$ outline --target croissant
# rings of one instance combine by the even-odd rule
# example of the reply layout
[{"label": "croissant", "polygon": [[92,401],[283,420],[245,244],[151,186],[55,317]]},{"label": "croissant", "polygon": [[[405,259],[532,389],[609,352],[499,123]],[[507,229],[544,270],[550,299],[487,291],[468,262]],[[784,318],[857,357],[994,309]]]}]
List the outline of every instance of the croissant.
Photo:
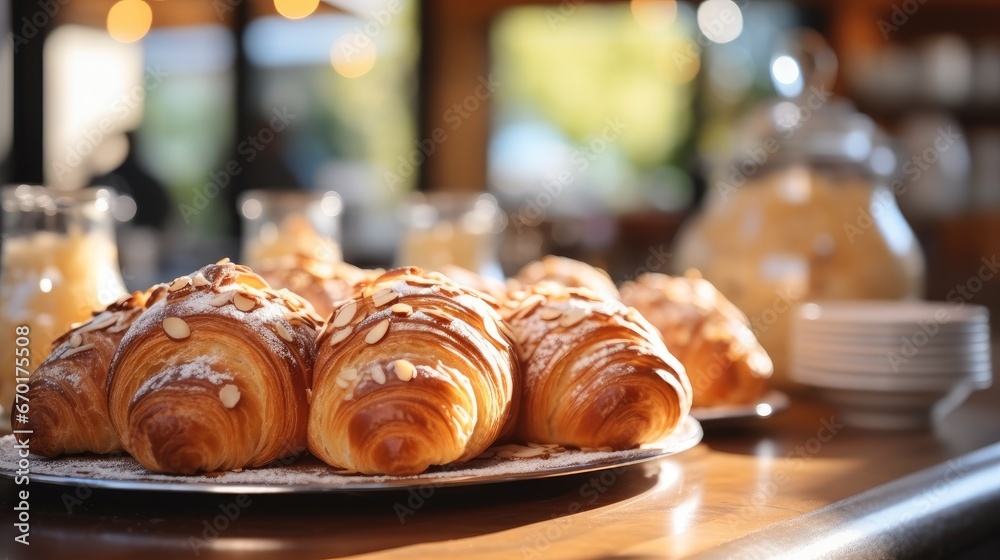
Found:
[{"label": "croissant", "polygon": [[300,255],[266,260],[257,272],[275,289],[288,289],[308,301],[319,315],[325,317],[331,313],[336,302],[349,298],[353,292],[356,284],[375,277],[385,271],[379,270],[375,271],[365,270],[343,262],[334,263],[321,261]]},{"label": "croissant", "polygon": [[109,453],[121,450],[121,444],[108,419],[106,382],[110,362],[126,330],[146,307],[156,302],[163,294],[166,287],[161,285],[146,291],[124,296],[87,321],[71,329],[55,341],[53,353],[32,373],[29,383],[30,411],[27,422],[17,422],[18,414],[12,414],[12,424],[15,430],[31,430],[31,452],[47,457],[84,452]]},{"label": "croissant", "polygon": [[125,450],[152,471],[182,474],[258,466],[304,450],[308,411],[307,395],[315,353],[316,328],[321,320],[306,302],[287,290],[276,291],[246,266],[231,264],[227,259],[171,282],[163,299],[143,313],[126,333],[112,361],[108,377],[108,414]]},{"label": "croissant", "polygon": [[585,289],[561,287],[548,281],[514,294],[503,312],[519,346],[524,373],[524,388],[516,436],[524,441],[588,448],[626,449],[663,439],[678,426],[691,407],[691,387],[682,365],[667,349],[654,329],[639,313],[615,300]]},{"label": "croissant", "polygon": [[411,267],[390,270],[339,305],[319,337],[309,424],[308,444],[310,452],[329,464],[369,474],[414,475],[431,466],[466,461],[480,454],[499,437],[509,434],[514,426],[520,386],[520,372],[511,338],[496,309],[472,291],[449,280],[440,274]]},{"label": "croissant", "polygon": [[523,286],[528,286],[545,281],[551,281],[563,286],[573,288],[585,288],[609,298],[616,299],[620,297],[617,287],[605,271],[583,262],[563,257],[548,255],[540,260],[529,263],[515,276],[515,280]]},{"label": "croissant", "polygon": [[498,302],[504,302],[507,298],[507,286],[503,281],[474,272],[465,268],[454,265],[445,265],[438,270],[451,280],[461,285],[471,288],[489,296]]},{"label": "croissant", "polygon": [[693,407],[754,403],[767,391],[767,381],[773,371],[773,365],[767,353],[755,337],[744,314],[696,271],[689,271],[685,277],[673,277],[657,273],[647,273],[622,286],[622,302],[634,307],[659,330],[668,348],[684,364],[693,388]]}]

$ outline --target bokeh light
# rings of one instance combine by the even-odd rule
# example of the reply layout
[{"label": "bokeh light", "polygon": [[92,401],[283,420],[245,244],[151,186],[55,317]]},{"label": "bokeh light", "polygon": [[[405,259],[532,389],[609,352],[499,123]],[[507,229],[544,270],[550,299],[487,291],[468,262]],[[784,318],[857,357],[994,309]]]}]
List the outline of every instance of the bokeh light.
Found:
[{"label": "bokeh light", "polygon": [[334,42],[331,48],[331,63],[336,72],[347,78],[357,78],[367,73],[373,68],[377,58],[377,51],[373,40],[363,33],[355,31],[344,35]]},{"label": "bokeh light", "polygon": [[289,19],[299,19],[304,18],[312,14],[318,8],[319,0],[274,0],[274,5],[279,14]]},{"label": "bokeh light", "polygon": [[743,25],[743,17],[739,6],[731,0],[706,0],[698,6],[696,17],[699,29],[707,38],[716,43],[723,44],[733,41],[742,33]]},{"label": "bokeh light", "polygon": [[650,31],[662,31],[668,28],[675,23],[677,16],[677,5],[675,0],[631,0],[630,7],[635,21],[643,28]]},{"label": "bokeh light", "polygon": [[150,29],[152,21],[152,11],[149,5],[143,0],[121,0],[113,5],[107,14],[107,29],[112,38],[123,43],[131,43],[142,39]]}]

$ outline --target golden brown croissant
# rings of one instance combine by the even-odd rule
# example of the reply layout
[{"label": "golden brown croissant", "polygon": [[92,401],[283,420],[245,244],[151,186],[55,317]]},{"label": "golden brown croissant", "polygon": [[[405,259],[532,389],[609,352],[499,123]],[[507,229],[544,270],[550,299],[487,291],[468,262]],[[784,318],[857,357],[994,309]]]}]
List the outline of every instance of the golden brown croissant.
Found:
[{"label": "golden brown croissant", "polygon": [[108,419],[106,382],[110,362],[126,330],[146,307],[161,298],[166,287],[161,285],[146,291],[124,296],[88,321],[75,326],[54,342],[54,351],[32,374],[29,382],[30,412],[27,422],[18,422],[15,410],[11,420],[15,430],[32,430],[31,452],[47,457],[84,452],[107,453],[121,450],[121,444]]},{"label": "golden brown croissant", "polygon": [[125,450],[151,471],[185,474],[261,465],[304,450],[308,413],[307,395],[315,353],[315,329],[319,322],[308,303],[286,290],[276,291],[250,269],[225,260],[173,281],[163,300],[145,311],[127,332],[111,364],[108,382],[108,407],[110,418]]},{"label": "golden brown croissant", "polygon": [[389,271],[339,305],[319,337],[309,425],[309,451],[329,464],[371,474],[412,475],[424,471],[428,466],[466,461],[475,457],[513,428],[521,376],[512,343],[497,311],[475,293],[435,273],[409,267]]},{"label": "golden brown croissant", "polygon": [[551,281],[570,288],[585,288],[609,298],[619,299],[620,295],[614,283],[605,271],[583,262],[563,257],[548,255],[540,260],[529,263],[516,275],[515,280],[525,287],[545,281]]},{"label": "golden brown croissant", "polygon": [[326,317],[331,313],[335,303],[350,297],[356,284],[377,277],[383,270],[374,271],[361,269],[347,263],[320,261],[303,256],[289,256],[280,258],[267,260],[257,272],[275,289],[287,289],[306,299],[320,316]]},{"label": "golden brown croissant", "polygon": [[524,441],[590,448],[624,449],[659,440],[671,433],[688,413],[691,403],[691,388],[682,364],[669,353],[652,326],[633,309],[586,289],[567,288],[546,281],[524,292],[512,294],[513,299],[505,305],[504,315],[517,338],[524,371],[524,386],[517,436]]},{"label": "golden brown croissant", "polygon": [[507,287],[504,281],[482,275],[462,267],[455,265],[444,265],[439,271],[451,280],[463,286],[468,287],[487,295],[497,302],[501,303],[507,299]]},{"label": "golden brown croissant", "polygon": [[752,333],[747,318],[711,284],[695,271],[689,271],[685,277],[673,277],[657,273],[647,273],[622,286],[622,302],[634,307],[659,330],[669,350],[684,364],[693,388],[693,407],[754,403],[767,391],[767,381],[773,370],[771,359]]}]

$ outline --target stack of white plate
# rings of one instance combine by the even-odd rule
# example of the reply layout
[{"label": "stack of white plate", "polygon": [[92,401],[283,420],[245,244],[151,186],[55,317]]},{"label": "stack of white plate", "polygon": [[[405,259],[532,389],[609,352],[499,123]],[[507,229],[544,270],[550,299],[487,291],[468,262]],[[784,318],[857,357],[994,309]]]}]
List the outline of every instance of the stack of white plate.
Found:
[{"label": "stack of white plate", "polygon": [[845,423],[857,426],[886,429],[907,429],[925,426],[949,412],[975,390],[989,387],[992,377],[988,309],[978,305],[924,302],[840,301],[804,304],[798,307],[793,320],[790,349],[791,378],[799,383],[821,388],[823,396],[838,407]]}]

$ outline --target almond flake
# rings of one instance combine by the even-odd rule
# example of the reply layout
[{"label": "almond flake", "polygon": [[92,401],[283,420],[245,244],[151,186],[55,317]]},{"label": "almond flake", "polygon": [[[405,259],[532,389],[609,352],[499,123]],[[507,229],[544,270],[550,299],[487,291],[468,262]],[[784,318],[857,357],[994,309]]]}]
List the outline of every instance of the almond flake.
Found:
[{"label": "almond flake", "polygon": [[235,295],[235,292],[230,291],[221,293],[214,297],[209,303],[212,307],[220,307],[227,304],[232,301]]},{"label": "almond flake", "polygon": [[290,343],[294,341],[294,339],[292,335],[284,325],[280,323],[276,323],[275,328],[277,333],[281,338]]},{"label": "almond flake", "polygon": [[356,300],[351,300],[345,304],[338,310],[332,323],[332,326],[338,328],[347,325],[355,316],[357,309],[357,304]]},{"label": "almond flake", "polygon": [[391,312],[397,314],[407,316],[411,314],[413,310],[411,306],[407,304],[403,303],[397,303],[390,308]]},{"label": "almond flake", "polygon": [[357,368],[346,368],[340,371],[339,376],[349,381],[356,379],[358,375]]},{"label": "almond flake", "polygon": [[564,327],[572,327],[590,315],[590,309],[574,307],[566,311],[559,320],[559,324]]},{"label": "almond flake", "polygon": [[380,341],[386,334],[389,328],[389,319],[384,319],[377,324],[366,334],[365,341],[369,344],[374,344]]},{"label": "almond flake", "polygon": [[399,298],[399,295],[390,288],[386,288],[376,293],[372,296],[372,301],[376,307],[381,307]]},{"label": "almond flake", "polygon": [[331,345],[335,345],[345,340],[351,333],[353,329],[350,327],[346,327],[339,330],[334,333],[331,339]]},{"label": "almond flake", "polygon": [[70,336],[70,347],[73,348],[79,347],[82,343],[82,334],[75,332]]},{"label": "almond flake", "polygon": [[225,384],[219,391],[219,399],[226,408],[231,409],[239,402],[241,395],[239,388],[235,385],[231,384]]},{"label": "almond flake", "polygon": [[370,374],[373,380],[380,385],[385,384],[386,380],[385,374],[383,370],[380,366],[372,366],[369,371]]},{"label": "almond flake", "polygon": [[78,347],[70,349],[60,355],[59,358],[62,359],[70,357],[74,355],[94,348],[94,343],[88,343]]},{"label": "almond flake", "polygon": [[211,284],[204,275],[199,271],[194,278],[192,282],[193,286],[197,288],[198,287],[206,286]]},{"label": "almond flake", "polygon": [[221,265],[226,264],[231,262],[230,258],[228,257],[224,257],[226,258],[221,259],[214,264],[219,265]]},{"label": "almond flake", "polygon": [[539,317],[545,320],[552,320],[557,319],[564,314],[561,309],[547,308],[542,309],[539,313]]},{"label": "almond flake", "polygon": [[335,382],[337,386],[343,389],[347,389],[350,384],[350,382],[342,377],[338,377]]},{"label": "almond flake", "polygon": [[241,293],[237,293],[233,298],[233,302],[238,309],[244,312],[249,312],[255,308],[257,304],[255,300]]},{"label": "almond flake", "polygon": [[408,381],[413,378],[416,372],[415,366],[410,361],[400,359],[402,360],[396,360],[393,364],[393,370],[398,378],[403,381]]},{"label": "almond flake", "polygon": [[191,278],[187,276],[183,276],[174,280],[167,290],[170,292],[175,292],[184,288],[185,288],[191,284]]},{"label": "almond flake", "polygon": [[167,317],[162,321],[162,326],[166,334],[173,340],[182,340],[187,338],[190,334],[190,329],[186,322],[182,319],[177,317]]}]

